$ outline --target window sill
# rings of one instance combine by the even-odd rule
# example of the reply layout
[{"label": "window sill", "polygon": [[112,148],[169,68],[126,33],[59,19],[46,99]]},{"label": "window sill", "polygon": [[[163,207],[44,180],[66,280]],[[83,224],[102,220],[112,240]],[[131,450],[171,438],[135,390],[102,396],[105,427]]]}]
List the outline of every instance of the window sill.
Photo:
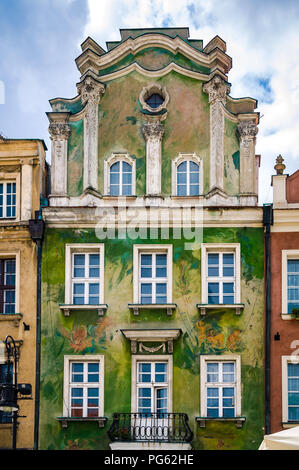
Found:
[{"label": "window sill", "polygon": [[207,312],[207,310],[226,310],[224,309],[235,310],[235,315],[240,315],[244,308],[244,304],[197,304],[196,306],[200,311],[200,315],[204,316]]},{"label": "window sill", "polygon": [[82,417],[78,418],[74,417],[59,417],[55,418],[61,423],[62,428],[68,428],[69,423],[86,422],[98,422],[98,424],[99,428],[103,428],[107,422],[108,418],[104,417]]},{"label": "window sill", "polygon": [[13,321],[14,326],[17,327],[19,326],[20,321],[23,317],[24,316],[20,313],[0,313],[0,321]]},{"label": "window sill", "polygon": [[167,304],[128,304],[129,309],[133,311],[134,315],[139,315],[139,311],[142,310],[150,310],[155,309],[155,310],[159,309],[166,310],[167,315],[172,315],[174,309],[175,310],[177,306],[177,304],[173,303],[169,303]]},{"label": "window sill", "polygon": [[289,313],[282,313],[281,316],[282,320],[295,321],[299,321],[299,316],[297,315],[296,315]]},{"label": "window sill", "polygon": [[281,423],[283,428],[287,429],[291,428],[296,427],[299,425],[299,421],[290,421],[288,422],[283,422]]},{"label": "window sill", "polygon": [[215,418],[203,417],[199,417],[195,418],[201,428],[205,428],[206,427],[206,423],[207,421],[210,422],[235,422],[237,428],[242,428],[243,424],[246,420],[246,417],[244,417],[238,416],[240,417],[228,418]]},{"label": "window sill", "polygon": [[108,307],[108,305],[107,304],[89,305],[83,304],[85,305],[65,304],[60,304],[59,307],[63,312],[65,316],[69,316],[71,311],[83,311],[81,310],[95,311],[95,309],[98,313],[98,316],[103,316]]}]

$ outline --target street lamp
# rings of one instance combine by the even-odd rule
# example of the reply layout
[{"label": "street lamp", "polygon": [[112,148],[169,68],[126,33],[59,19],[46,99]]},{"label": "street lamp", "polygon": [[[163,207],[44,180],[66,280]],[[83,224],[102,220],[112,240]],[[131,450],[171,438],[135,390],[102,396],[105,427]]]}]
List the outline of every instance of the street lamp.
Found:
[{"label": "street lamp", "polygon": [[[4,343],[6,348],[7,358],[6,364],[7,364],[5,383],[0,384],[0,410],[1,410],[7,413],[12,413],[13,433],[13,439],[12,448],[16,449],[17,424],[19,407],[17,402],[18,398],[18,392],[22,395],[31,395],[32,391],[30,384],[18,384],[18,370],[19,352],[19,348],[12,336],[8,335],[5,339]],[[13,364],[13,380],[10,384],[10,365]]]}]

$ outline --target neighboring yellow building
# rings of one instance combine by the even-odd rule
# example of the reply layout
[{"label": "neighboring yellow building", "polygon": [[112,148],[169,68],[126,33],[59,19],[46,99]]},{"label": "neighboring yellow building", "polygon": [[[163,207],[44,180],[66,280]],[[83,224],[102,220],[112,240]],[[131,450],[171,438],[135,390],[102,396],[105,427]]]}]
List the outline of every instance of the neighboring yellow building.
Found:
[{"label": "neighboring yellow building", "polygon": [[[46,146],[42,140],[36,139],[6,139],[0,136],[0,383],[6,382],[7,359],[6,348],[4,343],[6,336],[11,336],[14,340],[19,351],[18,370],[18,383],[26,383],[32,385],[32,395],[25,399],[18,399],[19,413],[16,437],[16,448],[33,449],[35,438],[35,398],[36,362],[37,304],[37,258],[38,248],[29,231],[29,221],[35,218],[40,208],[40,197],[46,196],[47,190],[47,165],[45,159]],[[11,415],[0,411],[0,449],[12,448],[13,438],[13,427]]]}]

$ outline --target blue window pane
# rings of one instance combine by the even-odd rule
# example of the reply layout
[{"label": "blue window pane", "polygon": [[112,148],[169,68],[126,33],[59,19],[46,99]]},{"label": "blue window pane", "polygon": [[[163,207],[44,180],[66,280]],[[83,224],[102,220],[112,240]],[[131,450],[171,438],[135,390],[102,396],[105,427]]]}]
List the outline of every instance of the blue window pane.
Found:
[{"label": "blue window pane", "polygon": [[119,196],[120,194],[119,186],[114,185],[112,186],[111,184],[110,189],[110,195],[113,196]]},{"label": "blue window pane", "polygon": [[98,372],[99,370],[99,364],[97,363],[88,363],[88,372]]},{"label": "blue window pane", "polygon": [[122,190],[122,195],[124,196],[128,196],[132,195],[132,189],[131,185],[123,185]]},{"label": "blue window pane", "polygon": [[299,378],[289,378],[288,381],[288,390],[291,391],[299,391]]},{"label": "blue window pane", "polygon": [[299,275],[297,275],[291,274],[293,275],[288,275],[288,287],[296,287],[298,286],[299,288]]},{"label": "blue window pane", "polygon": [[299,298],[299,288],[288,288],[288,300],[298,300]]},{"label": "blue window pane", "polygon": [[142,372],[150,372],[151,370],[151,364],[149,363],[143,363],[139,364],[139,371]]},{"label": "blue window pane", "polygon": [[288,363],[288,376],[291,377],[299,377],[299,364]]},{"label": "blue window pane", "polygon": [[167,364],[163,363],[156,363],[155,366],[155,371],[159,373],[163,372],[164,373],[167,369]]},{"label": "blue window pane", "polygon": [[89,265],[92,266],[99,266],[99,254],[89,254]]},{"label": "blue window pane", "polygon": [[119,185],[120,176],[119,173],[111,173],[110,176],[110,185]]},{"label": "blue window pane", "polygon": [[216,418],[220,417],[219,416],[219,409],[217,408],[207,408],[207,417]]},{"label": "blue window pane", "polygon": [[223,293],[225,294],[230,293],[234,293],[234,283],[223,283]]},{"label": "blue window pane", "polygon": [[187,161],[182,162],[179,166],[178,164],[177,171],[178,172],[186,172],[187,170]]},{"label": "blue window pane", "polygon": [[123,176],[123,180],[122,178],[123,185],[131,185],[132,181],[132,174],[130,173],[124,173]]},{"label": "blue window pane", "polygon": [[152,293],[152,284],[141,284],[141,294],[146,295],[151,295]]},{"label": "blue window pane", "polygon": [[85,270],[84,268],[80,268],[74,267],[74,277],[77,278],[84,278],[85,276]]},{"label": "blue window pane", "polygon": [[197,164],[194,162],[191,161],[189,162],[190,166],[190,172],[199,172],[199,168],[198,164]]},{"label": "blue window pane", "polygon": [[150,398],[151,396],[151,389],[149,388],[140,388],[139,391],[139,397],[142,398]]},{"label": "blue window pane", "polygon": [[190,183],[191,185],[193,184],[197,184],[198,186],[199,182],[199,173],[190,173]]},{"label": "blue window pane", "polygon": [[177,176],[177,183],[178,185],[183,184],[184,186],[187,182],[187,174],[185,173],[178,173]]},{"label": "blue window pane", "polygon": [[141,278],[151,278],[152,276],[152,268],[147,268],[141,267]]},{"label": "blue window pane", "polygon": [[120,162],[118,162],[114,163],[112,166],[111,164],[110,170],[111,174],[113,172],[120,172]]},{"label": "blue window pane", "polygon": [[209,267],[211,265],[219,265],[219,254],[209,253],[208,256],[208,263]]},{"label": "blue window pane", "polygon": [[234,408],[224,408],[223,411],[223,417],[227,418],[231,418],[235,417],[235,412]]},{"label": "blue window pane", "polygon": [[151,399],[140,398],[139,401],[139,407],[144,408],[149,408],[150,410],[151,404]]},{"label": "blue window pane", "polygon": [[163,389],[158,389],[157,392],[157,398],[159,399],[163,399],[167,398],[167,389],[165,388]]},{"label": "blue window pane", "polygon": [[223,264],[232,265],[234,264],[234,254],[230,253],[224,253],[223,256]]},{"label": "blue window pane", "polygon": [[207,398],[207,406],[210,408],[216,407],[217,409],[219,406],[219,399],[217,398]]},{"label": "blue window pane", "polygon": [[99,284],[97,283],[92,283],[90,284],[89,285],[89,295],[95,295],[99,294]]},{"label": "blue window pane", "polygon": [[152,264],[152,255],[148,254],[142,254],[141,257],[141,265],[144,266],[151,266]]},{"label": "blue window pane", "polygon": [[72,364],[72,371],[75,372],[83,372],[83,363],[76,363]]},{"label": "blue window pane", "polygon": [[[223,373],[227,373],[234,372],[235,364],[233,363],[223,363]],[[224,389],[227,390],[234,390],[232,389]]]},{"label": "blue window pane", "polygon": [[75,254],[74,257],[74,265],[77,266],[84,266],[85,264],[85,255],[81,254]]},{"label": "blue window pane", "polygon": [[207,388],[207,397],[212,398],[219,397],[219,389],[217,388]]},{"label": "blue window pane", "polygon": [[99,389],[95,387],[90,387],[92,388],[88,388],[88,397],[91,398],[95,398],[99,396]]},{"label": "blue window pane", "polygon": [[2,218],[3,216],[3,207],[1,207],[2,206],[2,202],[0,200],[0,217]]},{"label": "blue window pane", "polygon": [[73,293],[76,295],[84,295],[84,284],[80,284],[76,283],[73,286]]},{"label": "blue window pane", "polygon": [[122,163],[123,167],[123,172],[126,173],[130,173],[132,172],[132,168],[130,164],[126,162],[123,161]]},{"label": "blue window pane", "polygon": [[83,388],[72,388],[72,397],[83,397]]},{"label": "blue window pane", "polygon": [[3,194],[3,185],[1,182],[0,187],[0,194]]},{"label": "blue window pane", "polygon": [[288,272],[291,273],[298,272],[299,274],[299,260],[288,260],[287,266],[288,268]]},{"label": "blue window pane", "polygon": [[218,374],[218,367],[219,367],[218,363],[208,363],[207,366],[207,371],[210,372],[217,372]]},{"label": "blue window pane", "polygon": [[100,274],[99,268],[95,268],[93,267],[89,269],[89,277],[92,278],[99,278]]},{"label": "blue window pane", "polygon": [[288,404],[291,405],[299,405],[299,393],[297,392],[295,393],[289,393],[288,396]]},{"label": "blue window pane", "polygon": [[289,418],[290,422],[291,420],[298,421],[299,419],[299,407],[289,407],[288,410]]},{"label": "blue window pane", "polygon": [[177,188],[177,195],[180,196],[187,196],[187,186],[185,185],[178,185]]}]

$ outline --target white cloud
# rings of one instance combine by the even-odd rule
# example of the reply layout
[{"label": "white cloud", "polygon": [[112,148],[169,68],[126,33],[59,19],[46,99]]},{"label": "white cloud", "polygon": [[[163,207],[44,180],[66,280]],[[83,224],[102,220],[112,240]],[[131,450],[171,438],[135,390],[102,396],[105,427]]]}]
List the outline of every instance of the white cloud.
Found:
[{"label": "white cloud", "polygon": [[[232,84],[231,95],[235,97],[248,96],[259,99],[258,110],[262,116],[259,128],[256,151],[262,155],[262,162],[260,172],[260,203],[268,202],[271,195],[270,183],[276,156],[280,153],[284,156],[287,167],[286,172],[291,173],[299,167],[299,151],[298,147],[299,121],[299,3],[295,0],[278,1],[272,0],[245,0],[241,2],[237,0],[168,0],[159,1],[155,0],[88,0],[89,14],[89,22],[85,28],[85,36],[90,35],[104,47],[106,41],[119,40],[119,28],[135,28],[173,26],[189,26],[191,38],[203,39],[205,44],[217,34],[227,42],[227,53],[233,58],[233,67],[229,75],[229,80]],[[259,79],[266,80],[270,90],[270,96],[258,82]]]}]

